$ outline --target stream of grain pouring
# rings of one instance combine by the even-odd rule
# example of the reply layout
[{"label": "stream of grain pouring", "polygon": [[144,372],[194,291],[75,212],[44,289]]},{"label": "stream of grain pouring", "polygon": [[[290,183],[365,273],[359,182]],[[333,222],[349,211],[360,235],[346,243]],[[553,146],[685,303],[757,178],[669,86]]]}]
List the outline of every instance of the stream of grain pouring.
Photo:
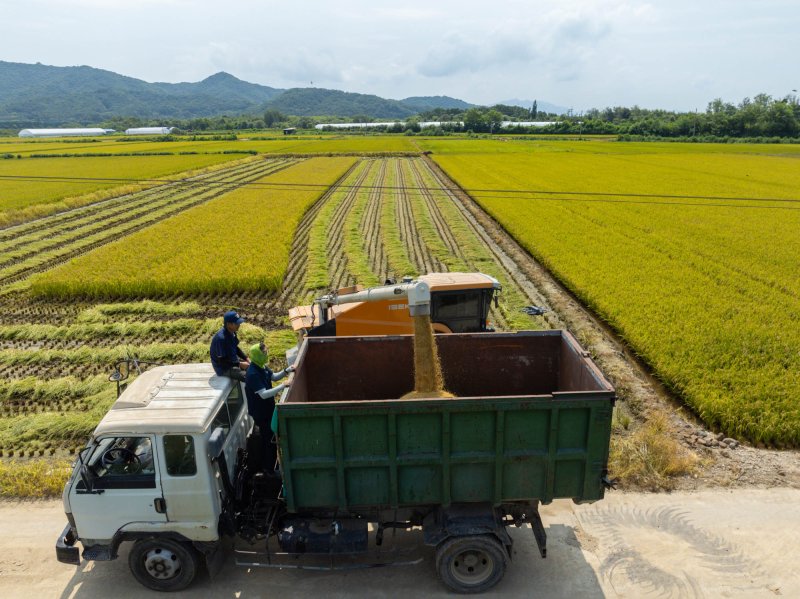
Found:
[{"label": "stream of grain pouring", "polygon": [[427,398],[451,398],[456,397],[445,390],[440,361],[431,322],[429,315],[413,316],[414,328],[414,370],[415,384],[414,391],[405,395],[400,399]]}]

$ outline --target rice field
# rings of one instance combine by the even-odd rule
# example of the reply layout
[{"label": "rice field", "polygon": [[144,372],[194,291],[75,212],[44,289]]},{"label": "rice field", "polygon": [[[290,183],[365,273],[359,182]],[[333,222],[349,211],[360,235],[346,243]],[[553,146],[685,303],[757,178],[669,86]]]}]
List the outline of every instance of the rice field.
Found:
[{"label": "rice field", "polygon": [[323,154],[336,153],[359,154],[405,152],[415,153],[419,150],[413,138],[400,135],[390,136],[355,134],[333,134],[268,137],[255,134],[251,137],[244,133],[234,140],[195,140],[178,137],[171,141],[152,141],[146,138],[139,140],[107,138],[97,138],[93,140],[40,140],[20,141],[16,139],[0,139],[0,156],[9,154],[23,158],[52,155],[133,154],[169,153],[173,154],[188,153],[200,155],[227,152],[235,152]]},{"label": "rice field", "polygon": [[784,148],[770,148],[780,155],[765,155],[758,152],[695,152],[694,145],[668,144],[671,153],[656,152],[646,143],[637,155],[632,144],[614,144],[612,150],[587,144],[581,151],[537,151],[517,154],[433,153],[436,162],[574,293],[615,328],[656,373],[712,427],[728,435],[776,445],[800,444],[800,325],[796,317],[800,310],[800,165],[796,154],[782,155]]},{"label": "rice field", "polygon": [[253,160],[238,161],[224,168],[192,177],[185,181],[152,186],[142,190],[100,201],[14,226],[0,229],[0,290],[18,287],[26,288],[33,274],[51,269],[76,257],[184,211],[293,164],[294,160],[257,158]]},{"label": "rice field", "polygon": [[[280,288],[287,267],[290,247],[296,226],[307,208],[354,164],[355,158],[314,158],[293,164],[284,170],[253,181],[253,186],[246,186],[158,223],[35,277],[31,283],[33,294],[54,297],[75,295],[98,297],[139,297],[175,293],[258,291],[267,293]],[[322,188],[290,187],[298,184],[318,185]],[[257,187],[265,182],[275,187]]]},{"label": "rice field", "polygon": [[[709,427],[738,438],[780,446],[800,445],[800,270],[796,256],[800,255],[800,147],[776,145],[645,144],[539,140],[327,135],[211,142],[20,142],[16,146],[99,152],[116,143],[122,152],[255,150],[261,155],[245,158],[229,154],[0,160],[2,172],[37,172],[30,165],[58,164],[62,174],[104,178],[115,168],[172,162],[183,181],[104,189],[81,186],[37,205],[39,195],[22,184],[14,194],[48,213],[14,225],[0,220],[0,495],[4,477],[19,478],[30,458],[61,465],[82,443],[115,397],[114,386],[105,381],[114,361],[129,356],[159,362],[206,360],[210,335],[220,326],[220,314],[234,307],[249,320],[242,330],[243,343],[267,340],[272,366],[281,368],[283,352],[296,341],[286,325],[287,309],[336,288],[434,271],[480,271],[498,278],[504,289],[490,319],[499,330],[547,327],[547,319],[525,315],[520,309],[542,300],[479,226],[462,199],[460,186],[584,303],[600,314]],[[133,179],[165,178],[142,166]],[[231,252],[235,269],[212,259]],[[223,215],[233,214],[232,235],[225,230]]]},{"label": "rice field", "polygon": [[709,154],[732,155],[747,154],[773,156],[800,156],[800,145],[796,144],[710,143],[642,142],[618,142],[612,139],[589,137],[580,140],[556,140],[510,136],[496,136],[492,138],[473,138],[461,136],[443,137],[423,137],[412,138],[422,151],[430,151],[433,155],[490,154],[575,154],[633,156],[660,155],[704,155]]},{"label": "rice field", "polygon": [[[75,158],[56,158],[0,160],[0,226],[5,226],[91,203],[110,197],[143,189],[153,184],[150,180],[243,159],[240,155],[209,154],[205,155]],[[19,179],[4,179],[3,176],[21,177]],[[48,179],[37,180],[25,178],[43,177]],[[122,179],[123,181],[109,181],[104,179]]]}]

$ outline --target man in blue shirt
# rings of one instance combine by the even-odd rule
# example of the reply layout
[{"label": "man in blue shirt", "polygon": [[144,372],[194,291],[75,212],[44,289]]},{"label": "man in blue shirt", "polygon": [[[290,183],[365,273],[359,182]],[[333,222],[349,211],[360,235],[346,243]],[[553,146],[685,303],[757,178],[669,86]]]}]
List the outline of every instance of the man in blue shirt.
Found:
[{"label": "man in blue shirt", "polygon": [[228,311],[223,316],[224,326],[213,336],[210,347],[210,356],[212,365],[216,374],[220,376],[226,376],[239,381],[245,381],[245,372],[250,365],[249,360],[239,347],[237,332],[244,321],[235,311]]},{"label": "man in blue shirt", "polygon": [[275,397],[288,387],[290,383],[285,383],[273,388],[273,382],[281,380],[294,370],[292,366],[275,373],[267,366],[267,348],[263,342],[250,347],[250,365],[246,372],[245,393],[247,398],[248,412],[258,426],[260,435],[262,452],[263,470],[269,474],[274,473],[275,464],[277,460],[277,449],[272,440],[271,423],[275,406]]}]

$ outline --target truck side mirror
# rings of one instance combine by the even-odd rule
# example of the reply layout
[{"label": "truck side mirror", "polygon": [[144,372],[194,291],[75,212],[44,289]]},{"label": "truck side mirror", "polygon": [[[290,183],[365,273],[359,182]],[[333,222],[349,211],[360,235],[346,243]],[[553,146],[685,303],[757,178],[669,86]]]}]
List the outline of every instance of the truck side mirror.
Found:
[{"label": "truck side mirror", "polygon": [[225,439],[225,429],[222,427],[218,427],[213,430],[208,442],[208,448],[210,456],[213,460],[217,459],[222,452]]}]

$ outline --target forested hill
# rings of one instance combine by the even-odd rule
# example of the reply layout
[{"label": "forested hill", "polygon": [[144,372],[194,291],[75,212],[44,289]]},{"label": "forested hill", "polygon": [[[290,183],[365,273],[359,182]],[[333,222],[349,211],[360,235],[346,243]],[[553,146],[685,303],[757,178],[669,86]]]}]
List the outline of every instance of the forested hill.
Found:
[{"label": "forested hill", "polygon": [[403,119],[420,111],[397,100],[386,99],[373,95],[351,93],[337,90],[314,88],[297,88],[287,90],[269,102],[269,107],[278,110],[283,113],[303,116],[328,115],[346,117],[361,115],[378,118],[395,119]]},{"label": "forested hill", "polygon": [[135,116],[143,118],[188,118],[226,113],[236,114],[260,108],[270,99],[279,94],[281,90],[242,81],[226,73],[219,73],[196,83],[151,83],[88,66],[66,67],[0,62],[0,122],[16,122],[31,125],[48,125],[69,122],[86,123],[97,122],[116,116]]},{"label": "forested hill", "polygon": [[0,125],[39,126],[73,123],[87,124],[101,122],[117,117],[136,117],[142,119],[185,119],[222,115],[257,114],[271,108],[293,115],[326,115],[346,117],[361,115],[371,118],[401,119],[431,108],[470,107],[468,103],[444,96],[410,98],[406,101],[385,99],[378,96],[315,88],[284,90],[243,81],[227,73],[221,72],[195,83],[152,83],[89,66],[61,67],[0,61]]}]

